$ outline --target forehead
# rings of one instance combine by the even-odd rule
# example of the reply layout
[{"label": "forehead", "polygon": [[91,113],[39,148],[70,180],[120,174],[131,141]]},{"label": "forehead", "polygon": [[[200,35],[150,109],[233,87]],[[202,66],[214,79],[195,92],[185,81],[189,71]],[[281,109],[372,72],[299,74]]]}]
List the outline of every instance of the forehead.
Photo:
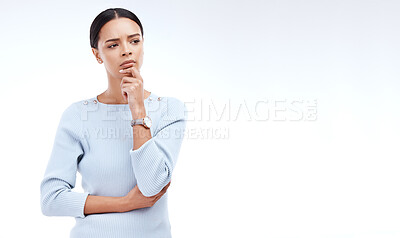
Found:
[{"label": "forehead", "polygon": [[125,37],[132,34],[137,33],[141,34],[140,28],[138,24],[132,20],[127,18],[118,18],[110,21],[105,24],[101,29],[99,33],[99,40],[105,41],[106,40],[112,38],[118,38]]}]

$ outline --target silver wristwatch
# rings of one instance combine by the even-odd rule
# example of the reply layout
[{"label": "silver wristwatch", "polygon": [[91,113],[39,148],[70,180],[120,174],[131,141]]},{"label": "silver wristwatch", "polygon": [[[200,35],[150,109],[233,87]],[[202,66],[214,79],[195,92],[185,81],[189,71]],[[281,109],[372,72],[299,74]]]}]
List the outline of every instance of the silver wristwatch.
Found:
[{"label": "silver wristwatch", "polygon": [[133,127],[135,125],[142,125],[147,128],[150,128],[152,124],[151,118],[150,117],[146,115],[144,118],[142,118],[134,120],[131,121],[131,126]]}]

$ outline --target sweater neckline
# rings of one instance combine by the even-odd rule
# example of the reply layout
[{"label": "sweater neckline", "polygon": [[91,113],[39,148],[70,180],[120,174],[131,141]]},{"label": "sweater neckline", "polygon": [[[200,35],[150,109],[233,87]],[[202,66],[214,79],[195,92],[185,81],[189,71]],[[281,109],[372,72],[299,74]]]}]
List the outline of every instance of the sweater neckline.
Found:
[{"label": "sweater neckline", "polygon": [[[98,95],[97,95],[93,98],[96,100],[98,104],[108,106],[122,106],[122,107],[130,105],[128,103],[126,104],[109,104],[103,103],[98,100]],[[150,94],[146,99],[145,97],[144,102],[146,102],[150,99],[148,98],[154,97],[154,95],[151,91]]]}]

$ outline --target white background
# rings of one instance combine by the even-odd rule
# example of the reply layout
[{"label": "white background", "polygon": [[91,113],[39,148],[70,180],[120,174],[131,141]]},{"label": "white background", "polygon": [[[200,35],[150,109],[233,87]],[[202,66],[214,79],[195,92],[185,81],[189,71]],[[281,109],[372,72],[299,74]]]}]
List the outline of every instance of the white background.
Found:
[{"label": "white background", "polygon": [[[1,209],[3,221],[0,237],[68,237],[74,222],[73,217],[47,217],[41,214],[39,186],[50,155],[56,128],[62,112],[73,102],[93,97],[108,89],[104,66],[96,62],[89,45],[89,26],[97,14],[110,7],[124,7],[134,12],[143,23],[145,43],[144,63],[141,71],[146,89],[162,96],[174,96],[185,102],[191,111],[187,129],[191,131],[185,139],[169,190],[169,214],[174,238],[201,237],[336,238],[387,238],[400,237],[399,147],[400,131],[399,122],[400,2],[379,0],[301,1],[210,1],[77,1],[2,1],[0,9],[1,135]],[[200,136],[207,129],[217,134]],[[217,136],[220,131],[229,133],[223,138]],[[81,191],[78,173],[77,191]]]}]

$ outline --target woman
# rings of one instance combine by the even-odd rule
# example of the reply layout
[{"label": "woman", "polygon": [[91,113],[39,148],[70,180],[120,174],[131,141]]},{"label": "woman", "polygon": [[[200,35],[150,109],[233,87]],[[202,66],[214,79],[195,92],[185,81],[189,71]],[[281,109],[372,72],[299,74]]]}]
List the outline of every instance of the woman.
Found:
[{"label": "woman", "polygon": [[[69,237],[97,237],[137,237],[171,237],[167,203],[167,190],[170,184],[172,173],[176,164],[184,134],[187,112],[184,103],[173,97],[161,97],[144,89],[140,71],[143,61],[143,28],[137,16],[126,9],[116,8],[103,11],[94,20],[90,29],[90,41],[93,53],[99,63],[105,66],[108,78],[108,90],[94,97],[72,103],[63,113],[58,126],[52,151],[40,188],[42,213],[47,216],[75,216],[76,222]],[[81,173],[83,193],[74,191],[77,170]]]}]

